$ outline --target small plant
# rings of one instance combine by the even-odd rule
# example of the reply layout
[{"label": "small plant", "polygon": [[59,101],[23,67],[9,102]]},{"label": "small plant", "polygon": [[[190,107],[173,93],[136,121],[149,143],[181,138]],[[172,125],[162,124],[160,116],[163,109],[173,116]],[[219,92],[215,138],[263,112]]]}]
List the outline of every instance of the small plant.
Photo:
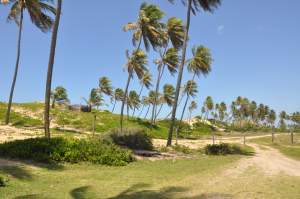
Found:
[{"label": "small plant", "polygon": [[7,186],[7,179],[6,179],[2,176],[0,174],[0,187],[4,187]]},{"label": "small plant", "polygon": [[149,150],[153,150],[153,148],[152,139],[147,135],[143,129],[135,128],[128,128],[122,130],[122,133],[120,129],[113,129],[104,136],[104,140],[106,140],[118,145],[130,148],[130,149]]},{"label": "small plant", "polygon": [[175,152],[180,152],[186,154],[190,154],[194,151],[193,150],[186,146],[182,145],[175,144],[177,145],[172,146],[173,150],[177,151]]},{"label": "small plant", "polygon": [[205,154],[210,155],[226,155],[233,154],[246,155],[250,155],[253,153],[252,148],[245,146],[246,147],[233,144],[222,143],[220,144],[212,144],[206,145],[205,149],[204,147]]}]

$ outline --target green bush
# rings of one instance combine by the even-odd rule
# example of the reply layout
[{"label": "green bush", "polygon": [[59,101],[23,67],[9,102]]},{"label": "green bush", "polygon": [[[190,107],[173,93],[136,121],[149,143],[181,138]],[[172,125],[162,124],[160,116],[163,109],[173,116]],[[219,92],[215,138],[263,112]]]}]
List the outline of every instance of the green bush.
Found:
[{"label": "green bush", "polygon": [[175,152],[180,152],[185,154],[189,154],[193,153],[193,150],[186,146],[182,145],[180,145],[176,144],[172,146],[173,150],[177,151]]},{"label": "green bush", "polygon": [[131,149],[148,150],[152,150],[153,148],[152,139],[147,135],[143,129],[135,128],[128,128],[122,130],[122,133],[120,129],[113,129],[104,136],[104,140],[106,140],[118,145],[130,148]]},{"label": "green bush", "polygon": [[111,165],[116,166],[120,166],[125,165],[133,160],[131,152],[127,150],[121,149],[117,146],[111,143],[105,142],[100,140],[82,139],[81,140],[75,139],[68,139],[60,137],[52,138],[49,140],[45,138],[37,138],[8,142],[0,145],[0,156],[11,158],[23,159],[28,160],[33,160],[39,162],[49,163],[64,162],[76,163],[85,161],[97,164]]},{"label": "green bush", "polygon": [[251,155],[253,152],[251,148],[246,146],[244,147],[234,144],[220,143],[222,144],[212,144],[206,145],[204,149],[205,153],[205,154],[210,155],[223,155],[234,154],[247,155]]},{"label": "green bush", "polygon": [[5,187],[7,185],[7,181],[4,177],[0,175],[0,187]]}]

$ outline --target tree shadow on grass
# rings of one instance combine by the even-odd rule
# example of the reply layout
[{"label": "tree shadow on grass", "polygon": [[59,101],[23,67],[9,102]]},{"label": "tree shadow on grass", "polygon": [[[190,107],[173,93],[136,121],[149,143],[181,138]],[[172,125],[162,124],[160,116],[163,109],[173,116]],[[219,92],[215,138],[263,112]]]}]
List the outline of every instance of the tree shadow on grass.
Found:
[{"label": "tree shadow on grass", "polygon": [[46,197],[41,194],[29,194],[31,195],[18,196],[13,199],[51,199],[48,197]]},{"label": "tree shadow on grass", "polygon": [[12,176],[15,178],[22,180],[32,180],[33,177],[31,173],[25,168],[23,167],[25,166],[3,166],[5,167],[0,167],[0,171]]},{"label": "tree shadow on grass", "polygon": [[73,199],[92,199],[97,198],[95,192],[94,194],[91,190],[91,186],[82,186],[77,188],[76,188],[70,191],[70,194]]},{"label": "tree shadow on grass", "polygon": [[[217,193],[207,193],[191,197],[183,196],[182,195],[189,192],[189,189],[182,187],[167,187],[160,190],[150,190],[144,189],[150,186],[146,184],[136,184],[114,197],[108,198],[111,199],[229,199],[233,198],[233,196],[229,194]],[[181,197],[177,196],[181,194]]]}]

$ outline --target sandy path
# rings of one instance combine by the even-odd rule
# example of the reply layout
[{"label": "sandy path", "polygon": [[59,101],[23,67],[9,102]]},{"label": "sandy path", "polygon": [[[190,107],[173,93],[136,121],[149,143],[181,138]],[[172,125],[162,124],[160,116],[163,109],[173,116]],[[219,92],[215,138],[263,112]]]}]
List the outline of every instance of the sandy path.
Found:
[{"label": "sandy path", "polygon": [[262,149],[256,144],[250,144],[250,146],[254,148],[256,153],[255,155],[249,158],[240,160],[236,166],[234,166],[236,167],[225,172],[228,175],[232,176],[236,176],[243,173],[245,171],[250,167],[254,167],[258,168],[266,174],[269,175],[277,175],[283,173],[290,176],[299,176],[300,178],[300,161],[295,160],[287,157],[282,154],[276,149],[270,147],[264,146],[264,149]]},{"label": "sandy path", "polygon": [[[179,139],[178,142],[179,145],[183,145],[188,147],[192,149],[197,149],[203,147],[208,144],[213,144],[213,143],[212,139],[199,139],[195,140],[185,139]],[[221,143],[238,143],[243,144],[243,137],[239,136],[233,137],[224,137],[216,136],[215,138],[215,142],[216,144]],[[162,139],[153,139],[153,142],[156,147],[159,147],[166,146],[166,140]],[[253,139],[261,138],[265,137],[269,137],[272,136],[268,134],[266,135],[260,135],[250,136],[246,137],[246,142]],[[173,141],[174,143],[176,142],[174,141]]]}]

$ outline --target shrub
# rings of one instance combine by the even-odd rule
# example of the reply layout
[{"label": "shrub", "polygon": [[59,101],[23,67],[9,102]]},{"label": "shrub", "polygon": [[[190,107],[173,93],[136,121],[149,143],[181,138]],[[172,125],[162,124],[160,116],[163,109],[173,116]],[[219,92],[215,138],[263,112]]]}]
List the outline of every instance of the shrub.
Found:
[{"label": "shrub", "polygon": [[7,185],[7,181],[4,177],[0,175],[0,187],[5,187]]},{"label": "shrub", "polygon": [[174,144],[176,145],[172,146],[173,150],[177,151],[175,152],[180,152],[186,154],[190,154],[194,151],[193,150],[186,146],[182,145]]},{"label": "shrub", "polygon": [[152,150],[153,148],[152,140],[149,135],[147,135],[143,129],[133,128],[129,128],[127,129],[123,129],[122,133],[120,129],[113,129],[104,136],[104,140],[106,140],[118,145],[130,148],[131,149],[148,150]]},{"label": "shrub", "polygon": [[253,152],[251,148],[249,147],[240,146],[235,144],[232,144],[222,143],[220,144],[212,144],[206,145],[205,149],[204,147],[205,154],[210,155],[223,155],[234,154],[247,155],[251,155]]},{"label": "shrub", "polygon": [[52,138],[49,140],[45,138],[37,138],[8,142],[0,145],[0,155],[5,157],[32,160],[39,162],[47,163],[68,162],[72,163],[85,162],[83,161],[99,164],[118,166],[125,165],[133,160],[131,152],[127,150],[121,149],[116,145],[99,140],[83,139],[80,140],[76,139],[68,139],[60,137]]}]

